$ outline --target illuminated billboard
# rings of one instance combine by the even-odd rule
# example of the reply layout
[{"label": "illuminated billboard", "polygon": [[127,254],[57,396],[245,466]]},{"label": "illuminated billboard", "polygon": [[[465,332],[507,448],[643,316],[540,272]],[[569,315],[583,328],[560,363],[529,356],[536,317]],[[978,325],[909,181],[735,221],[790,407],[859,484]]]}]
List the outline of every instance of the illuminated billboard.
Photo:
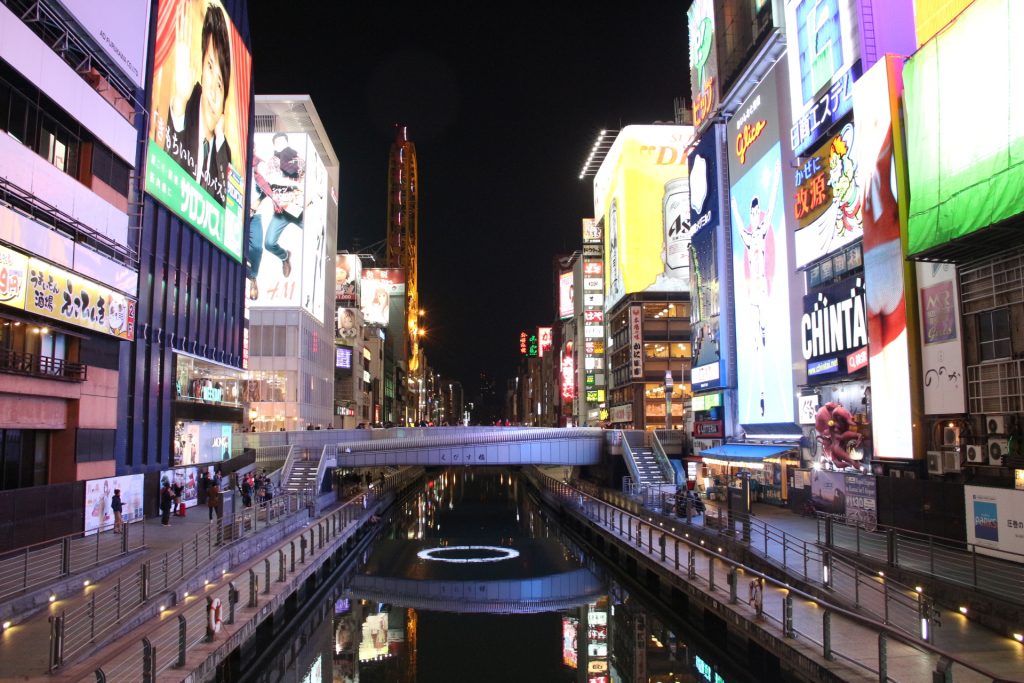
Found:
[{"label": "illuminated billboard", "polygon": [[603,244],[603,227],[592,218],[582,218],[582,240],[584,244]]},{"label": "illuminated billboard", "polygon": [[738,421],[742,424],[793,422],[795,416],[789,290],[790,271],[783,192],[782,157],[777,102],[778,84],[776,66],[741,106],[736,117],[729,122],[732,235],[732,254],[735,307],[735,335],[737,348],[744,351],[737,354],[737,374]]},{"label": "illuminated billboard", "polygon": [[693,109],[694,127],[699,129],[718,105],[719,93],[717,54],[715,34],[714,0],[693,0],[687,12],[689,44],[689,63]]},{"label": "illuminated billboard", "polygon": [[326,256],[326,203],[327,181],[326,169],[307,134],[276,132],[255,134],[254,138],[252,190],[247,251],[249,306],[254,307],[302,307],[322,323],[324,310],[324,267]]},{"label": "illuminated billboard", "polygon": [[145,190],[236,261],[243,259],[243,208],[248,164],[246,155],[251,94],[251,55],[220,0],[158,0],[152,83],[149,103],[150,121],[146,159]]},{"label": "illuminated billboard", "polygon": [[852,108],[852,85],[859,75],[860,65],[859,31],[856,0],[786,0],[787,43],[789,58],[789,76],[793,125],[790,134],[790,144],[795,154],[800,154],[828,132],[831,125],[841,120]]},{"label": "illuminated billboard", "polygon": [[721,356],[720,305],[720,281],[718,276],[717,257],[718,226],[710,225],[697,231],[691,242],[691,257],[692,279],[696,293],[691,310],[691,322],[693,338],[693,358],[691,372],[691,382],[694,390],[701,390],[720,386],[721,380],[720,360]]},{"label": "illuminated billboard", "polygon": [[348,344],[352,344],[360,335],[361,324],[358,318],[357,309],[339,306],[336,311],[336,338],[341,341]]},{"label": "illuminated billboard", "polygon": [[[1016,0],[977,0],[948,27],[908,60],[903,72],[905,117],[915,124],[907,127],[907,157],[910,186],[908,229],[908,252],[912,257],[1024,212],[1024,163],[1024,109],[1019,81],[1024,71],[1024,47],[1020,42],[1019,28],[1024,22],[1024,6]],[[979,46],[984,46],[984,63],[979,62]],[[971,93],[984,93],[982,100]]]},{"label": "illuminated billboard", "polygon": [[519,337],[520,351],[521,355],[529,357],[539,357],[539,342],[537,333],[522,331]]},{"label": "illuminated billboard", "polygon": [[[19,285],[14,284],[23,259],[12,250],[4,250],[6,260],[0,262],[5,265],[0,274],[7,273],[6,284],[0,284],[0,292],[6,290],[4,304],[13,305],[23,300],[24,310],[58,321],[130,341],[135,339],[136,303],[134,299],[80,276],[34,258],[27,259],[27,278]],[[22,294],[15,293],[23,287]]]},{"label": "illuminated billboard", "polygon": [[198,496],[200,477],[201,472],[205,471],[208,477],[215,476],[215,465],[199,467],[179,467],[161,471],[160,476],[161,482],[167,480],[173,487],[176,483],[182,487],[180,502],[185,504],[186,508],[193,507],[198,504]]},{"label": "illuminated billboard", "polygon": [[574,313],[574,295],[573,272],[569,271],[560,274],[559,279],[559,317],[564,320],[573,317]]},{"label": "illuminated billboard", "polygon": [[958,414],[967,412],[965,397],[965,378],[960,318],[960,306],[956,266],[944,263],[920,262],[916,264],[918,295],[921,320],[922,381],[925,414],[932,415]]},{"label": "illuminated billboard", "polygon": [[140,89],[145,87],[145,69],[150,11],[151,3],[147,0],[106,0],[101,3],[94,0],[59,0],[83,27],[108,56]]},{"label": "illuminated billboard", "polygon": [[336,301],[351,306],[356,306],[359,300],[358,293],[358,286],[361,275],[361,259],[355,254],[337,254],[335,259],[336,263],[335,281],[336,285]]},{"label": "illuminated billboard", "polygon": [[390,321],[390,297],[395,296],[405,296],[405,282],[404,271],[399,269],[369,268],[363,269],[360,284],[360,306],[365,324],[374,326],[387,327]]},{"label": "illuminated billboard", "polygon": [[857,360],[867,347],[868,341],[864,288],[860,277],[845,280],[803,297],[803,313],[799,328],[803,359],[807,364],[808,381],[843,377],[864,367],[863,363]]},{"label": "illuminated billboard", "polygon": [[863,254],[869,339],[869,364],[872,394],[871,408],[874,457],[884,458],[913,458],[913,447],[911,390],[909,372],[910,362],[905,293],[904,267],[897,189],[893,184],[902,169],[893,161],[897,154],[893,143],[899,133],[894,130],[892,113],[896,110],[899,94],[899,72],[903,62],[889,55],[868,71],[855,86],[855,115],[860,139],[858,169],[859,185],[870,190],[865,195],[863,210]]},{"label": "illuminated billboard", "polygon": [[562,616],[562,660],[565,665],[574,669],[578,667],[578,630],[579,620],[575,618]]},{"label": "illuminated billboard", "polygon": [[122,522],[129,523],[144,519],[145,512],[143,492],[144,474],[138,474],[85,481],[85,499],[84,534],[90,535],[105,527],[110,528],[114,523],[113,511],[110,506],[114,491],[119,489],[122,503]]},{"label": "illuminated billboard", "polygon": [[693,134],[693,127],[672,125],[633,125],[621,130],[594,178],[595,214],[602,216],[606,227],[604,244],[608,267],[605,277],[605,295],[603,304],[609,311],[624,295],[645,291],[689,292],[688,247],[690,236],[688,191],[686,175],[686,148]]},{"label": "illuminated billboard", "polygon": [[862,215],[863,192],[858,182],[855,126],[848,122],[840,131],[807,157],[802,158],[802,162],[795,170],[795,189],[792,220],[796,227],[795,242],[795,267],[800,268],[836,250],[861,238],[863,234]]},{"label": "illuminated billboard", "polygon": [[917,43],[919,47],[925,43],[933,37],[975,0],[914,0],[914,20],[916,31]]},{"label": "illuminated billboard", "polygon": [[542,357],[553,349],[553,329],[550,327],[538,327],[538,355]]}]

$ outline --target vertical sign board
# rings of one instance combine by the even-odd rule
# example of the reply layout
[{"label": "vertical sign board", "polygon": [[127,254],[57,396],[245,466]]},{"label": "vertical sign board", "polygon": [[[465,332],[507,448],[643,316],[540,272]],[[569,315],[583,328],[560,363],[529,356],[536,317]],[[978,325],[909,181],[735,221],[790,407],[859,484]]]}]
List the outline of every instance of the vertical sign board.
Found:
[{"label": "vertical sign board", "polygon": [[792,333],[789,287],[789,267],[785,225],[777,78],[778,70],[786,68],[784,57],[773,68],[743,104],[728,125],[732,223],[732,250],[736,321],[736,345],[745,352],[737,354],[737,394],[739,424],[794,422],[795,418]]},{"label": "vertical sign board", "polygon": [[687,12],[689,43],[689,61],[693,107],[694,127],[699,130],[718,106],[719,92],[717,53],[715,42],[714,0],[693,0]]},{"label": "vertical sign board", "polygon": [[932,415],[958,414],[967,412],[965,397],[964,364],[960,333],[959,298],[957,272],[955,264],[920,262],[916,266],[921,324],[922,378],[925,414]]},{"label": "vertical sign board", "polygon": [[863,252],[869,344],[869,369],[872,387],[872,415],[873,453],[875,457],[910,459],[914,453],[911,393],[909,370],[910,362],[904,275],[904,263],[897,192],[892,181],[902,169],[893,167],[895,155],[893,117],[901,83],[898,79],[902,60],[887,56],[868,71],[855,86],[854,109],[860,137],[858,171],[860,187],[871,189],[866,192],[863,210],[864,227]]},{"label": "vertical sign board", "polygon": [[693,358],[691,372],[691,384],[694,391],[720,386],[722,380],[720,364],[721,352],[720,309],[722,295],[718,263],[718,232],[720,224],[718,212],[718,147],[716,137],[716,128],[712,127],[701,137],[688,158],[689,173],[690,219],[694,233],[689,246],[690,254],[689,259],[692,299],[691,320],[693,339]]},{"label": "vertical sign board", "polygon": [[643,378],[642,310],[642,306],[630,306],[629,313],[630,337],[630,377],[635,379]]}]

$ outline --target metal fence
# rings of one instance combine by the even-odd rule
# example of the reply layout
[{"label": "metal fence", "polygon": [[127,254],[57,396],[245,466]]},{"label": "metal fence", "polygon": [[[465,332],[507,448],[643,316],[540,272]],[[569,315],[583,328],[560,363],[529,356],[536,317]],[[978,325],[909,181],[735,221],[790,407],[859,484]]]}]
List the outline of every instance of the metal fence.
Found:
[{"label": "metal fence", "polygon": [[153,683],[159,673],[171,668],[183,668],[189,650],[199,643],[208,642],[217,637],[211,626],[210,611],[220,604],[222,623],[232,625],[240,616],[241,609],[248,610],[247,618],[267,600],[273,584],[284,582],[306,569],[308,563],[339,537],[343,537],[366,516],[366,509],[373,508],[383,497],[399,492],[422,475],[422,468],[407,468],[385,478],[383,485],[377,486],[316,520],[297,538],[285,542],[248,565],[227,575],[225,580],[210,586],[199,595],[187,597],[182,605],[174,607],[176,614],[167,615],[142,638],[133,644],[106,658],[102,666],[84,681],[113,681],[132,680]]},{"label": "metal fence", "polygon": [[110,631],[157,593],[170,589],[180,580],[218,552],[220,545],[243,538],[280,521],[299,511],[306,512],[308,502],[304,496],[283,495],[268,502],[237,512],[209,525],[173,550],[147,560],[127,575],[119,576],[117,582],[102,589],[93,590],[87,602],[50,617],[50,648],[49,665],[51,671]]},{"label": "metal fence", "polygon": [[51,585],[72,574],[88,570],[139,549],[145,547],[145,523],[123,524],[123,534],[105,533],[113,530],[113,524],[104,526],[89,535],[81,532],[60,537],[5,553],[0,556],[0,599],[8,598],[34,588]]},{"label": "metal fence", "polygon": [[818,521],[818,541],[827,547],[902,569],[934,577],[945,582],[956,584],[1020,605],[1024,605],[1024,555],[1008,552],[1002,553],[1007,559],[987,555],[974,544],[894,528],[872,531],[833,516],[819,516]]},{"label": "metal fence", "polygon": [[[778,625],[783,637],[811,645],[829,660],[840,658],[884,682],[889,680],[890,648],[899,647],[895,660],[901,667],[925,654],[925,665],[934,671],[945,670],[950,674],[945,680],[978,680],[978,675],[991,681],[1005,679],[959,657],[939,649],[892,620],[888,624],[818,598],[741,564],[709,546],[706,539],[691,538],[685,527],[674,529],[633,504],[633,510],[545,475],[534,468],[526,472],[538,487],[548,492],[610,534],[625,540],[639,552],[713,595],[726,593],[730,604],[740,611],[749,611],[750,620],[766,620]],[[736,595],[740,577],[760,579],[764,599],[745,606]],[[794,618],[794,600],[812,604],[821,621],[802,619],[799,626]],[[851,631],[858,628],[861,636],[877,638],[877,649],[873,652],[863,639],[851,638]],[[823,566],[833,566],[826,557]]]}]

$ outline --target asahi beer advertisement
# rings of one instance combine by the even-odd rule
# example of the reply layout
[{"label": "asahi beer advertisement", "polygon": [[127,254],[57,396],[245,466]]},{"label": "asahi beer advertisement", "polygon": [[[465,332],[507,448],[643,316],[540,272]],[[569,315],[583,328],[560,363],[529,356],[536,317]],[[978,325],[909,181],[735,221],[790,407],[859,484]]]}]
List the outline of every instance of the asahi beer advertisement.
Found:
[{"label": "asahi beer advertisement", "polygon": [[964,486],[967,535],[967,543],[976,545],[977,552],[1018,562],[1024,554],[1024,491],[974,486]]},{"label": "asahi beer advertisement", "polygon": [[243,261],[244,195],[249,167],[246,155],[251,91],[251,54],[220,0],[158,0],[155,41],[145,180],[145,190],[236,261]]}]

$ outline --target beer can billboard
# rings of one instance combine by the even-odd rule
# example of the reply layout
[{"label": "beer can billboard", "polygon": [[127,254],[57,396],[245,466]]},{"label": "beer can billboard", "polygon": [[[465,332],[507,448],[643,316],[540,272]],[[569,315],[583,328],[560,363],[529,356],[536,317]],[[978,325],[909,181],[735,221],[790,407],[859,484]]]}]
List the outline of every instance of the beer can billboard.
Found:
[{"label": "beer can billboard", "polygon": [[604,305],[610,310],[624,295],[645,291],[689,292],[689,267],[688,262],[690,231],[686,149],[693,135],[693,127],[673,125],[639,125],[622,128],[596,175],[594,183],[595,215],[602,216],[605,229],[604,243],[607,262]]}]

